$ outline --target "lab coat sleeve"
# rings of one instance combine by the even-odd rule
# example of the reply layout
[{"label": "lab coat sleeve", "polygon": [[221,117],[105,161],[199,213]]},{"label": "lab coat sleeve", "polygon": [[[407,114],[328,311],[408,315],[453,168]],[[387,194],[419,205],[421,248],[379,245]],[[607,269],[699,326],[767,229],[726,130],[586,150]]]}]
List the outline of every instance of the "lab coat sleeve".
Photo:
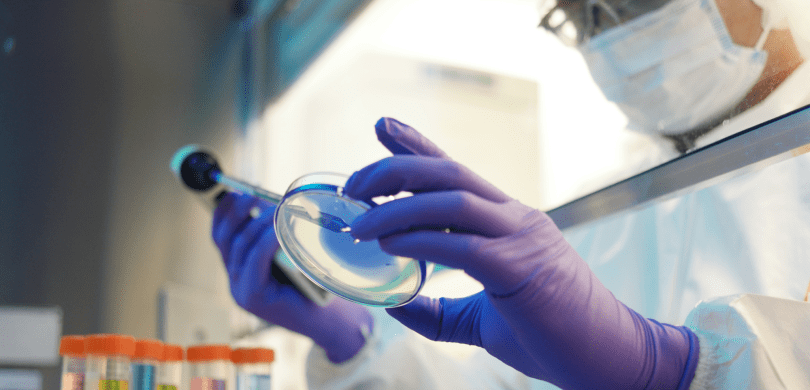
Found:
[{"label": "lab coat sleeve", "polygon": [[476,348],[464,357],[447,353],[440,343],[428,340],[403,326],[382,310],[372,309],[375,320],[374,329],[365,346],[354,358],[342,364],[332,364],[326,357],[324,350],[316,346],[311,351],[307,359],[306,373],[308,388],[320,390],[367,389],[448,389],[557,389],[549,384],[527,377],[488,354],[482,349]]},{"label": "lab coat sleeve", "polygon": [[702,302],[689,314],[686,323],[698,336],[700,344],[699,363],[690,389],[810,389],[810,303],[756,295],[736,295]]}]

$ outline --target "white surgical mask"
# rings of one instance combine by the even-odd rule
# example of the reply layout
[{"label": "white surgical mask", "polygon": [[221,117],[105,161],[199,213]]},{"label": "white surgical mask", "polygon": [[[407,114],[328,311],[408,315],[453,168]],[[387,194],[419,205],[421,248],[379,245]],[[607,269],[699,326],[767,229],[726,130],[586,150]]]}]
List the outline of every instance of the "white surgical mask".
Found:
[{"label": "white surgical mask", "polygon": [[642,133],[670,135],[683,133],[714,121],[737,105],[759,78],[765,66],[767,53],[761,49],[770,29],[766,28],[755,48],[742,47],[733,42],[723,22],[714,0],[674,0],[662,8],[599,34],[578,47],[591,71],[592,76],[607,98],[617,104],[628,117],[631,129]]}]

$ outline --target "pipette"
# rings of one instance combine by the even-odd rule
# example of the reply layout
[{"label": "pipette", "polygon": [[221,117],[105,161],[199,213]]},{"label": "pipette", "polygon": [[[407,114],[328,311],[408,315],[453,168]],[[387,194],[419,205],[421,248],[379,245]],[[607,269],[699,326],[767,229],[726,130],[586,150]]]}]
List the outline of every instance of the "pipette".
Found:
[{"label": "pipette", "polygon": [[[351,231],[350,226],[340,218],[327,213],[321,212],[315,209],[296,206],[289,206],[288,210],[300,218],[304,219],[328,230],[338,233]],[[213,180],[221,184],[245,194],[248,194],[266,200],[277,206],[283,198],[279,195],[228,176],[219,171],[212,171],[210,174]]]},{"label": "pipette", "polygon": [[[281,203],[283,196],[261,188],[225,174],[221,170],[216,160],[209,154],[198,150],[196,146],[191,145],[178,151],[173,160],[173,167],[187,186],[198,191],[206,191],[219,184],[242,193],[254,196],[267,201],[277,206]],[[297,206],[291,206],[287,209],[300,218],[336,233],[346,233],[351,231],[350,226],[342,219],[330,214],[321,212],[314,208],[308,208]]]}]

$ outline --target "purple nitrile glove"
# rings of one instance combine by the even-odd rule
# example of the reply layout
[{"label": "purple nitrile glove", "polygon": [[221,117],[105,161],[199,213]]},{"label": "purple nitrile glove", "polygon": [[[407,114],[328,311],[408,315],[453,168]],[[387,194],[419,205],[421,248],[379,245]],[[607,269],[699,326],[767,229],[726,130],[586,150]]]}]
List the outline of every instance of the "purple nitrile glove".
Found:
[{"label": "purple nitrile glove", "polygon": [[[271,274],[272,257],[280,247],[275,235],[273,220],[275,206],[263,200],[250,196],[231,193],[223,198],[214,214],[212,232],[213,238],[222,255],[228,273],[232,295],[241,307],[267,321],[311,338],[314,342],[325,350],[328,358],[334,363],[341,363],[353,357],[363,346],[366,340],[361,330],[371,331],[373,324],[372,316],[365,307],[342,299],[334,299],[325,307],[319,306],[302,295],[293,286],[280,284]],[[262,212],[256,219],[250,215],[255,206]]]},{"label": "purple nitrile glove", "polygon": [[379,141],[390,151],[395,155],[414,155],[443,158],[450,161],[450,157],[438,147],[411,127],[392,118],[382,117],[375,125],[375,131]]},{"label": "purple nitrile glove", "polygon": [[[617,300],[599,281],[546,214],[512,199],[462,165],[442,157],[393,156],[370,165],[353,175],[345,187],[346,195],[363,200],[410,190],[416,195],[381,204],[356,219],[351,226],[353,235],[362,240],[378,239],[381,246],[387,253],[430,261],[461,269],[484,285],[484,291],[468,298],[432,300],[422,297],[403,307],[387,310],[390,314],[407,326],[430,339],[477,345],[523,373],[567,389],[686,389],[692,381],[697,363],[699,349],[697,337],[687,327],[678,327],[646,319]],[[388,149],[393,139],[402,148],[430,143],[412,129],[402,130],[402,123],[389,121],[381,127],[399,127],[393,132],[400,137],[383,137],[378,123],[378,136]]]}]

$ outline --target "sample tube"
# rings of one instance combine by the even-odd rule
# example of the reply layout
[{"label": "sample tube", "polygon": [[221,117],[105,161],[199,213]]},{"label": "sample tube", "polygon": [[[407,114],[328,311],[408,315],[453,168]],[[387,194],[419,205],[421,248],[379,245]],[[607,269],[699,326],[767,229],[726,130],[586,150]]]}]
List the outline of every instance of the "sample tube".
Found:
[{"label": "sample tube", "polygon": [[226,345],[200,345],[187,348],[187,360],[189,364],[190,376],[190,390],[226,390],[230,388],[228,380],[230,376],[231,364],[231,348]]},{"label": "sample tube", "polygon": [[177,345],[165,345],[163,356],[157,370],[157,390],[179,390],[182,386],[182,366],[184,358],[184,351],[182,347]]},{"label": "sample tube", "polygon": [[85,390],[127,390],[132,379],[131,366],[131,359],[135,350],[135,339],[131,336],[111,334],[98,334],[85,337],[86,364],[85,379]]},{"label": "sample tube", "polygon": [[62,336],[60,343],[60,347],[59,354],[63,357],[61,383],[61,390],[84,390],[85,359],[84,336]]},{"label": "sample tube", "polygon": [[271,364],[274,360],[274,352],[272,349],[258,348],[235,349],[232,354],[232,360],[235,365],[236,375],[236,390],[271,390]]},{"label": "sample tube", "polygon": [[163,343],[156,340],[137,340],[135,346],[132,363],[132,385],[129,390],[155,390],[156,378],[156,369],[163,356]]}]

